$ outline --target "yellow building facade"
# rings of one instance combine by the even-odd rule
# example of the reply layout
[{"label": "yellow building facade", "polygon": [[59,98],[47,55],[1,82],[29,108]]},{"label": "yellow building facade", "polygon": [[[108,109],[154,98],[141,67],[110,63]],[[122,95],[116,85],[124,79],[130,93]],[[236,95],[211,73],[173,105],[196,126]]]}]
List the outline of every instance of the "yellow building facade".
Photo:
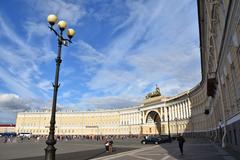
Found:
[{"label": "yellow building facade", "polygon": [[15,124],[0,124],[0,133],[14,133],[15,131]]},{"label": "yellow building facade", "polygon": [[[56,112],[56,129],[55,131],[56,135],[145,135],[168,134],[168,112],[169,114],[169,123],[171,135],[172,134],[187,132],[191,132],[190,128],[187,128],[187,124],[191,115],[190,102],[185,93],[178,96],[170,98],[159,96],[147,99],[140,105],[133,107],[120,109],[96,111],[80,112]],[[16,133],[26,132],[30,132],[34,135],[48,135],[49,130],[50,114],[51,113],[48,109],[43,112],[21,112],[17,114],[16,125]]]}]

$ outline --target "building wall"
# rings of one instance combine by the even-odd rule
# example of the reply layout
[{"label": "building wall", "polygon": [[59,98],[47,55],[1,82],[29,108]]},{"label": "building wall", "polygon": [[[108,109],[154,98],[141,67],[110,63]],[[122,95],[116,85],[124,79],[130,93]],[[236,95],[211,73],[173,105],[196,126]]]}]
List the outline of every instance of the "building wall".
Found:
[{"label": "building wall", "polygon": [[[55,131],[56,135],[147,135],[168,134],[168,114],[169,112],[170,133],[174,134],[186,132],[193,132],[187,125],[189,122],[189,118],[191,115],[191,111],[190,100],[187,93],[184,93],[175,97],[168,98],[164,97],[157,97],[149,100],[145,100],[141,105],[129,108],[111,110],[88,112],[56,112],[56,127]],[[16,127],[16,133],[26,132],[30,132],[34,135],[48,135],[49,129],[50,115],[50,111],[47,110],[43,112],[21,112],[17,114]],[[151,111],[155,113],[154,117],[149,117],[149,114]],[[157,123],[155,116],[159,117]]]},{"label": "building wall", "polygon": [[10,133],[15,132],[15,125],[11,124],[7,124],[1,125],[0,123],[0,133]]},{"label": "building wall", "polygon": [[[239,53],[240,27],[239,23],[240,17],[240,1],[234,0],[199,0],[198,4],[200,35],[200,45],[202,61],[202,81],[199,88],[192,91],[192,97],[200,97],[200,99],[195,102],[199,104],[193,104],[193,115],[195,131],[200,133],[203,136],[209,136],[215,141],[224,144],[237,150],[239,150],[240,136],[240,91],[240,51]],[[216,89],[212,88],[215,92],[215,96],[208,97],[206,93],[208,90],[208,83],[213,74],[217,80]],[[209,114],[197,114],[208,108],[209,110]]]}]

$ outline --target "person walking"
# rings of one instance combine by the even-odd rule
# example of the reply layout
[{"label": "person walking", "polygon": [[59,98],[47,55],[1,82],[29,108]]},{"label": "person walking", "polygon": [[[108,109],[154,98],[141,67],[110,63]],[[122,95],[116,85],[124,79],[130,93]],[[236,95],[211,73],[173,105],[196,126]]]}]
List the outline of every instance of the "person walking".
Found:
[{"label": "person walking", "polygon": [[105,147],[107,153],[109,150],[109,145],[110,145],[108,140],[105,141]]},{"label": "person walking", "polygon": [[183,145],[185,141],[185,140],[182,134],[180,135],[179,135],[177,139],[178,140],[179,148],[182,156],[183,154]]}]

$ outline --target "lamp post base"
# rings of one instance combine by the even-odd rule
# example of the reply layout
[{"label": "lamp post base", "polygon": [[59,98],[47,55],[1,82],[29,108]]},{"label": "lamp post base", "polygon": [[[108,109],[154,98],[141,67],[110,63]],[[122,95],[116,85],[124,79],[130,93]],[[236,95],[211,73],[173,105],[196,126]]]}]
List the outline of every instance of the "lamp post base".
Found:
[{"label": "lamp post base", "polygon": [[55,154],[56,148],[54,146],[50,145],[48,145],[45,149],[45,160],[55,160]]}]

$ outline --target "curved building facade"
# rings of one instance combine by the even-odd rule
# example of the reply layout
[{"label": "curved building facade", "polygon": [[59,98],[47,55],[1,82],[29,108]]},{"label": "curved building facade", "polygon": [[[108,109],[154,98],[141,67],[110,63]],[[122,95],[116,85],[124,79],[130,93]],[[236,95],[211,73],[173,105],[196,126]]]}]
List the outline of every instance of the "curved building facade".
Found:
[{"label": "curved building facade", "polygon": [[[187,91],[173,97],[167,97],[161,96],[160,92],[155,96],[148,95],[146,99],[140,105],[133,107],[121,109],[89,112],[57,112],[56,117],[56,135],[137,135],[168,134],[169,130],[171,134],[183,133],[193,136],[206,136],[217,142],[221,143],[224,148],[227,145],[237,150],[240,150],[240,58],[240,51],[239,47],[240,41],[240,1],[234,0],[198,0],[198,11],[201,59],[202,80],[197,86]],[[16,127],[16,132],[31,132],[37,135],[48,135],[50,116],[50,112],[45,112],[23,112],[17,114]]]},{"label": "curved building facade", "polygon": [[[184,93],[175,97],[169,98],[162,96],[158,96],[144,100],[142,104],[134,107],[119,109],[106,110],[98,111],[76,112],[56,112],[56,135],[145,135],[168,134],[168,118],[169,120],[169,127],[171,134],[183,133],[192,132],[191,128],[187,127],[188,122],[191,115],[190,101],[187,93]],[[16,127],[16,133],[25,132],[30,132],[34,135],[48,135],[49,129],[50,115],[50,111],[47,110],[43,112],[22,112],[17,114]]]}]

